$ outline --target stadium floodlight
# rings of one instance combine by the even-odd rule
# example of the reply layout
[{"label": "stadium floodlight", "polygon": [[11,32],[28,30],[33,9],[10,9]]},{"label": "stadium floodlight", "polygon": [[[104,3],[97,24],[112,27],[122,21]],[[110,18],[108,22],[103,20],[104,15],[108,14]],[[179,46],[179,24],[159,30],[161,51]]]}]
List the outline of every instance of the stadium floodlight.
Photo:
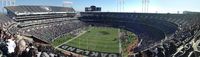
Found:
[{"label": "stadium floodlight", "polygon": [[120,12],[124,11],[124,8],[125,0],[117,0],[117,11]]},{"label": "stadium floodlight", "polygon": [[148,0],[142,0],[142,12],[148,12],[149,4],[150,1]]}]

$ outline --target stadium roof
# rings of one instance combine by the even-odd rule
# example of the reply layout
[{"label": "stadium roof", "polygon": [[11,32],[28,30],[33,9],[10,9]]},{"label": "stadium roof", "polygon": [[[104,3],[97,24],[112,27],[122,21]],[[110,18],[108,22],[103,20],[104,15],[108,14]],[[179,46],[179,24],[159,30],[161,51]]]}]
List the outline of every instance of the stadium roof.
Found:
[{"label": "stadium roof", "polygon": [[67,7],[51,6],[40,6],[26,5],[21,5],[19,6],[11,6],[5,7],[8,11],[12,12],[17,15],[22,15],[37,14],[41,14],[56,13],[74,13],[75,11],[73,8]]}]

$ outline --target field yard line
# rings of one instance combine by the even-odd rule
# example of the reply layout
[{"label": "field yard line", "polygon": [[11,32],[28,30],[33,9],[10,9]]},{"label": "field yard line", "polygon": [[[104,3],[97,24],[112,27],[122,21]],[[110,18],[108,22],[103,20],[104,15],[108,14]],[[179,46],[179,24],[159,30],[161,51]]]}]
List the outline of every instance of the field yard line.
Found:
[{"label": "field yard line", "polygon": [[75,39],[84,34],[88,31],[89,31],[93,28],[89,28],[89,30],[85,31],[84,31],[75,37],[59,45],[54,48],[57,48],[62,45],[67,43]]},{"label": "field yard line", "polygon": [[120,29],[118,29],[118,35],[119,47],[119,53],[123,52],[122,51],[121,42],[121,38],[120,40],[121,34]]}]

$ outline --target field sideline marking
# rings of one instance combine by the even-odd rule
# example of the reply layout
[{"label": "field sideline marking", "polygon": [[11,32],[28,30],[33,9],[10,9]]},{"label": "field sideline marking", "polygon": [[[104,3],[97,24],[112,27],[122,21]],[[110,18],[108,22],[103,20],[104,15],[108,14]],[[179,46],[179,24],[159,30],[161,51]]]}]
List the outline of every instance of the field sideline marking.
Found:
[{"label": "field sideline marking", "polygon": [[120,29],[118,29],[118,35],[119,47],[119,53],[122,53],[122,49],[121,44],[122,46],[121,42],[121,38],[120,40],[121,34]]},{"label": "field sideline marking", "polygon": [[84,31],[75,37],[74,37],[71,39],[55,47],[55,48],[59,48],[58,47],[67,43],[77,38],[86,33],[86,32],[91,30],[93,28],[89,28],[89,30]]}]

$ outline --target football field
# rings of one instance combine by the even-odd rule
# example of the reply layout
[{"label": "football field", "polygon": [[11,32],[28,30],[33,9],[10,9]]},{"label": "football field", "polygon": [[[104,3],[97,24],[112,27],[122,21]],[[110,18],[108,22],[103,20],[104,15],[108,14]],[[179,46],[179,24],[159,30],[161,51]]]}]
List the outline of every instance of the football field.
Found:
[{"label": "football field", "polygon": [[65,44],[67,45],[78,48],[83,49],[89,50],[92,51],[106,52],[111,53],[119,53],[119,45],[118,32],[119,34],[118,29],[114,28],[102,27],[90,27],[91,29],[82,35],[75,39]]}]

